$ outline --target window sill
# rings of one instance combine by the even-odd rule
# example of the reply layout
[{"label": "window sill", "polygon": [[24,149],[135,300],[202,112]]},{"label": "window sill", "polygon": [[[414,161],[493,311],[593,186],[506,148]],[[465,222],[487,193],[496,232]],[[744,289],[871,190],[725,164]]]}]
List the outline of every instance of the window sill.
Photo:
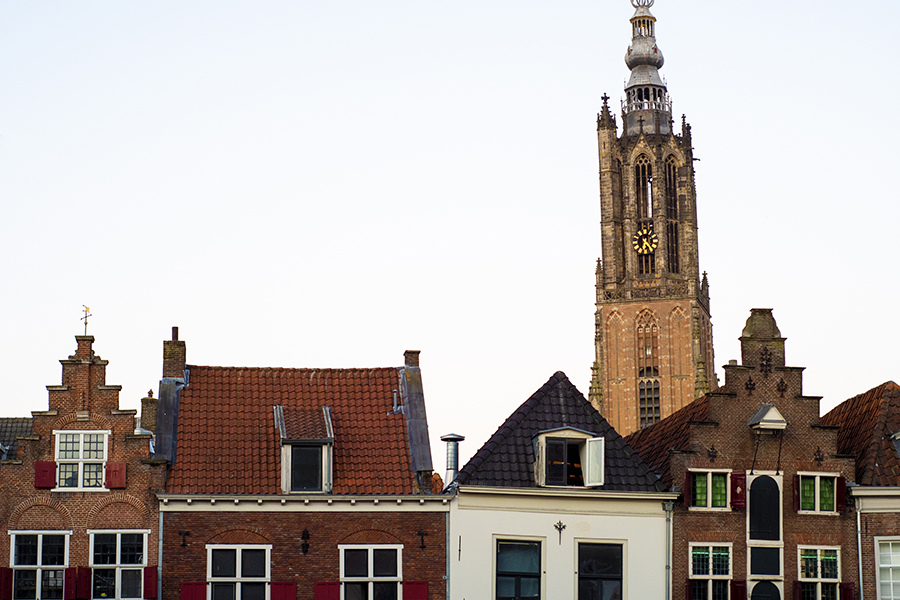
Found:
[{"label": "window sill", "polygon": [[705,512],[731,512],[732,510],[730,506],[720,507],[711,507],[691,506],[688,511]]},{"label": "window sill", "polygon": [[92,493],[99,492],[108,492],[111,490],[108,488],[71,488],[67,487],[63,488],[58,487],[50,489],[51,492],[77,492],[75,493],[88,492]]},{"label": "window sill", "polygon": [[797,511],[797,514],[806,515],[832,516],[838,516],[841,514],[836,511],[827,511],[805,510],[802,509]]}]

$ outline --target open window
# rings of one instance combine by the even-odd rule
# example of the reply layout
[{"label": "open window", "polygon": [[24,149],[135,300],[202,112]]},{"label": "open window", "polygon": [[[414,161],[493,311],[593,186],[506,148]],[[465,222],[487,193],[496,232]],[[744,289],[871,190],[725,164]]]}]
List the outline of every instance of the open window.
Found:
[{"label": "open window", "polygon": [[274,406],[275,426],[280,435],[281,451],[281,485],[283,493],[301,493],[330,492],[332,487],[332,460],[334,439],[330,407],[323,406],[319,409],[305,409],[286,406]]},{"label": "open window", "polygon": [[561,486],[592,487],[604,485],[605,440],[601,437],[596,437],[592,433],[572,428],[563,428],[539,433],[535,440],[536,446],[535,481],[542,486]]}]

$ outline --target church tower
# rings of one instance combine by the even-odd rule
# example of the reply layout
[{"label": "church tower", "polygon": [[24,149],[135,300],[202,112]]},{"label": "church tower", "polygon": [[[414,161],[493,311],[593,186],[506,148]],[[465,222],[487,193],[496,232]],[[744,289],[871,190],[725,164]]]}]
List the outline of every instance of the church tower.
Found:
[{"label": "church tower", "polygon": [[621,135],[605,94],[597,123],[599,149],[602,259],[598,261],[596,275],[595,354],[589,400],[623,436],[669,415],[716,387],[707,277],[700,278],[698,248],[696,200],[690,127],[682,116],[680,133],[674,131],[671,100],[658,71],[665,63],[655,37],[656,18],[649,11],[655,0],[630,0],[636,10],[631,20],[633,38],[624,60],[631,72],[621,109]]}]

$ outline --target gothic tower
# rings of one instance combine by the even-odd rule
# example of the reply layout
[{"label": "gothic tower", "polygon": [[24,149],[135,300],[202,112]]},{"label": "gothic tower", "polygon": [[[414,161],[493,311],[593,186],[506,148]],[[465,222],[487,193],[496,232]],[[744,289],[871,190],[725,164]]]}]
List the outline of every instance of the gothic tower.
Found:
[{"label": "gothic tower", "polygon": [[622,129],[621,136],[604,94],[602,111],[597,118],[600,172],[602,260],[598,261],[596,275],[595,354],[589,400],[606,417],[622,436],[668,416],[696,398],[716,388],[707,278],[699,272],[696,200],[690,127],[682,116],[681,133],[674,132],[671,100],[658,71],[665,61],[655,39],[656,19],[649,10],[655,0],[630,0],[636,11],[631,19],[633,39],[624,59],[631,72],[621,109]]}]

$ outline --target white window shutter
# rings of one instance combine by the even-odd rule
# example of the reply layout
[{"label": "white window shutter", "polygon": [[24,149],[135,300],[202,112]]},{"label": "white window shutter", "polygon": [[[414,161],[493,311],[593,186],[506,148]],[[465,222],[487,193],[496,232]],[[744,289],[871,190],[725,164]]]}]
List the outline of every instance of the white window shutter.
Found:
[{"label": "white window shutter", "polygon": [[586,440],[585,445],[585,457],[584,464],[587,466],[583,473],[585,485],[589,487],[604,485],[605,441],[603,437],[598,437]]}]

